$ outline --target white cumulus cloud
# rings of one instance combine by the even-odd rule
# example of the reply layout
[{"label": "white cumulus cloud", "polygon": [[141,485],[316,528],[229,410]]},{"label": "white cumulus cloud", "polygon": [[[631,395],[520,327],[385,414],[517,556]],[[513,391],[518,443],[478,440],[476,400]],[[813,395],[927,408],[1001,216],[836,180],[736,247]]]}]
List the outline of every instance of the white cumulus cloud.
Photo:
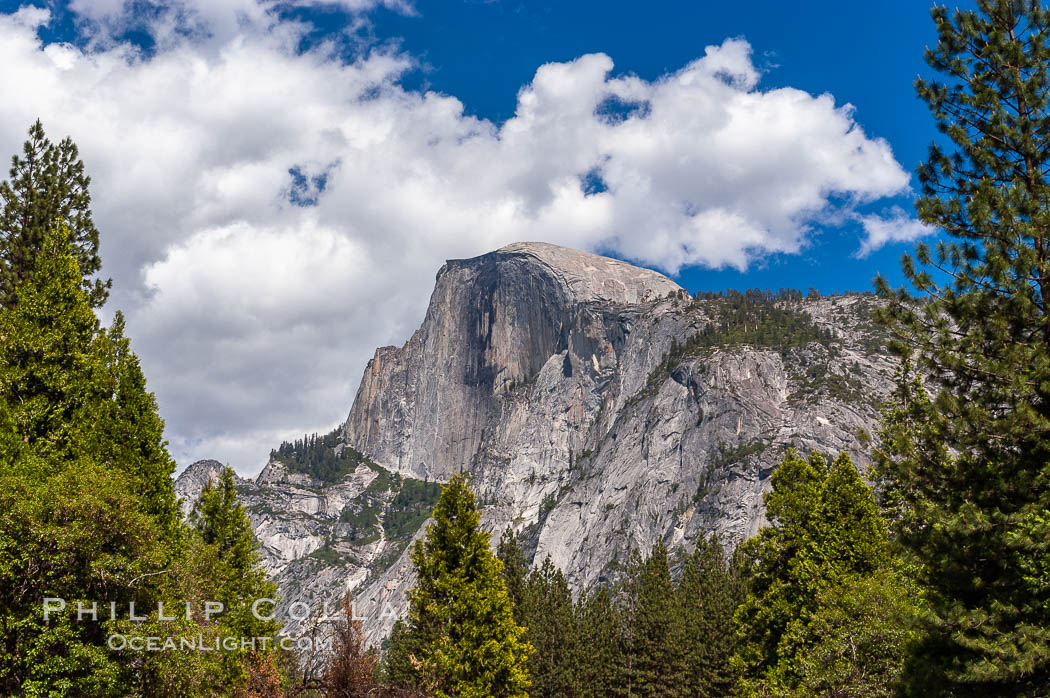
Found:
[{"label": "white cumulus cloud", "polygon": [[926,224],[914,218],[899,207],[895,206],[884,216],[876,215],[858,216],[866,235],[861,244],[861,248],[857,252],[857,257],[865,257],[889,243],[898,242],[910,242],[937,232],[937,228]]},{"label": "white cumulus cloud", "polygon": [[[0,152],[16,153],[32,120],[40,116],[51,137],[73,136],[91,175],[95,218],[103,236],[104,271],[115,279],[111,306],[125,309],[130,333],[161,405],[174,455],[183,464],[201,456],[228,460],[243,473],[256,471],[279,439],[334,426],[347,412],[365,362],[377,345],[402,342],[421,319],[436,270],[444,259],[479,255],[515,240],[535,239],[616,254],[673,274],[689,265],[745,267],[766,254],[799,252],[814,224],[855,215],[855,206],[906,191],[909,179],[885,141],[865,134],[849,105],[791,88],[763,90],[747,41],[730,38],[679,70],[652,81],[615,73],[612,58],[599,53],[541,66],[518,93],[515,115],[502,124],[468,116],[455,96],[404,89],[399,81],[414,59],[379,47],[350,62],[331,44],[300,53],[301,26],[280,21],[267,1],[170,2],[211,32],[164,32],[173,20],[162,11],[154,20],[159,43],[150,55],[111,40],[84,48],[40,42],[36,30],[48,13],[26,9],[0,17]],[[127,3],[100,4],[92,22],[121,22]],[[347,0],[349,9],[367,10],[380,2]],[[381,2],[397,11],[412,12],[407,3]]]}]

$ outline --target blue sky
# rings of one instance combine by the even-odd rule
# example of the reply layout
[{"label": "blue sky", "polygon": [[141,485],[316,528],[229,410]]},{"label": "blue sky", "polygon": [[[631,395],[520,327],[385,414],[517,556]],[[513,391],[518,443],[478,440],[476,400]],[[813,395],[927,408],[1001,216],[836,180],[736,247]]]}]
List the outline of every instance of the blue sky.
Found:
[{"label": "blue sky", "polygon": [[[923,59],[923,48],[937,41],[928,3],[917,0],[888,0],[878,3],[757,0],[750,2],[673,1],[635,2],[490,2],[417,2],[417,16],[382,10],[374,15],[376,37],[397,37],[408,52],[421,57],[426,66],[405,81],[458,96],[470,113],[498,121],[513,115],[517,90],[530,80],[538,65],[594,52],[608,53],[616,62],[616,72],[633,73],[650,80],[677,69],[726,37],[744,37],[751,43],[759,65],[769,71],[762,77],[765,88],[790,86],[816,94],[827,92],[856,107],[857,121],[872,135],[887,139],[901,165],[912,174],[936,135],[934,121],[912,88],[916,75],[930,73]],[[855,222],[820,233],[811,249],[800,255],[777,255],[742,272],[737,270],[685,269],[676,280],[689,289],[816,287],[825,293],[871,289],[871,280],[878,272],[900,284],[899,257],[912,243],[891,244],[861,260],[854,255],[862,232]],[[347,21],[343,12],[312,12],[317,23],[333,29]],[[876,210],[895,204],[911,212],[913,197],[903,196],[873,205]],[[973,7],[972,1],[954,6]]]},{"label": "blue sky", "polygon": [[0,154],[18,152],[30,122],[39,116],[51,137],[73,136],[91,173],[94,216],[102,234],[103,271],[115,280],[108,312],[121,308],[165,418],[173,452],[182,465],[204,456],[230,462],[243,473],[256,471],[279,440],[330,428],[345,416],[374,347],[404,342],[421,321],[436,272],[444,260],[481,254],[516,240],[535,239],[611,254],[662,270],[688,289],[815,287],[822,291],[869,290],[876,271],[899,283],[899,258],[925,230],[913,219],[914,170],[937,132],[925,106],[914,95],[912,82],[925,68],[922,49],[936,39],[925,1],[893,0],[878,3],[538,2],[455,0],[67,0],[0,1]]},{"label": "blue sky", "polygon": [[[281,15],[313,24],[303,46],[334,38],[346,44],[347,56],[360,52],[362,43],[345,39],[348,31],[371,42],[393,44],[420,60],[400,81],[409,89],[439,91],[461,99],[467,113],[499,123],[514,115],[517,93],[543,63],[571,60],[586,53],[604,52],[616,60],[615,74],[635,74],[650,81],[673,71],[697,57],[705,46],[740,36],[752,45],[765,89],[788,86],[819,94],[826,92],[856,108],[856,120],[870,135],[886,139],[902,167],[912,174],[937,132],[925,106],[915,95],[912,85],[917,75],[930,73],[922,58],[923,48],[935,42],[936,35],[927,4],[917,0],[889,0],[879,3],[806,2],[790,3],[768,0],[745,3],[654,1],[642,7],[630,2],[529,2],[498,0],[424,0],[413,4],[411,13],[381,6],[369,14],[366,29],[350,30],[361,15],[337,4],[282,8]],[[691,267],[684,268],[675,279],[692,291],[733,288],[815,287],[825,293],[871,289],[871,278],[878,272],[900,284],[899,256],[914,245],[909,242],[888,245],[861,258],[855,254],[863,232],[858,221],[820,228],[802,254],[770,254],[746,269]],[[64,3],[53,3],[56,21],[41,34],[53,40],[80,42],[75,13]],[[914,196],[887,197],[864,209],[879,211],[895,205],[910,212]],[[152,46],[148,34],[133,28],[122,35],[143,47]],[[11,12],[25,3],[2,0],[0,8]],[[972,8],[972,1],[955,5]]]}]

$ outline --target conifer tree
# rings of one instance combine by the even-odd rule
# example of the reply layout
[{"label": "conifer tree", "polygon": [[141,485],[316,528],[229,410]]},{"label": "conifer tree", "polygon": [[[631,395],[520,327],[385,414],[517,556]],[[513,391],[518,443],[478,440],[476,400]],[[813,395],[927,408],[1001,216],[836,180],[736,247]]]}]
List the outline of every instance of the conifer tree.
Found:
[{"label": "conifer tree", "polygon": [[97,336],[98,323],[80,283],[80,268],[71,252],[68,229],[61,225],[48,234],[34,262],[34,276],[19,289],[23,301],[17,308],[0,313],[0,347],[0,393],[10,408],[17,430],[23,441],[47,455],[72,458],[85,438],[85,427],[94,420],[106,392],[102,379],[105,369]]},{"label": "conifer tree", "polygon": [[509,526],[502,534],[497,550],[497,557],[502,564],[502,574],[514,611],[515,620],[519,625],[528,626],[525,617],[526,609],[525,605],[526,589],[530,568],[529,563],[520,547],[518,538]]},{"label": "conifer tree", "polygon": [[208,577],[218,585],[219,598],[226,606],[225,624],[248,636],[274,635],[278,628],[275,622],[255,618],[250,611],[250,604],[259,598],[275,598],[276,587],[260,566],[261,558],[249,518],[237,496],[235,477],[231,468],[225,467],[216,482],[206,484],[195,503],[190,517],[193,527],[206,549],[204,553],[212,566]]},{"label": "conifer tree", "polygon": [[635,561],[627,582],[627,630],[629,661],[625,674],[629,694],[643,696],[676,696],[676,686],[683,668],[682,619],[677,606],[674,586],[671,577],[667,549],[662,543],[656,543],[647,559]]},{"label": "conifer tree", "polygon": [[523,603],[522,623],[526,628],[526,638],[535,650],[529,658],[527,665],[531,686],[528,694],[534,698],[549,698],[578,695],[579,687],[578,677],[580,647],[572,597],[563,574],[552,562],[548,555],[541,566],[532,570],[528,577]]},{"label": "conifer tree", "polygon": [[[409,593],[409,609],[407,621],[391,641],[390,653],[394,656],[391,677],[405,679],[398,673],[408,670],[408,686],[423,689],[440,697],[450,696],[508,698],[527,695],[529,684],[526,662],[533,649],[525,639],[525,630],[515,622],[508,592],[501,575],[502,565],[489,548],[489,536],[480,529],[480,515],[465,475],[455,475],[443,489],[424,539],[413,544],[412,559],[418,574],[417,586]],[[411,651],[396,647],[397,643],[404,643]]]},{"label": "conifer tree", "polygon": [[623,674],[627,663],[622,637],[622,614],[609,590],[604,587],[582,597],[577,603],[575,613],[577,620],[580,654],[578,666],[578,685],[581,698],[603,698],[622,694],[625,683]]},{"label": "conifer tree", "polygon": [[[18,304],[0,309],[0,693],[26,695],[123,695],[188,696],[229,694],[242,677],[245,657],[206,652],[147,652],[131,655],[108,650],[107,635],[215,637],[245,627],[254,635],[268,634],[258,626],[237,626],[237,612],[220,624],[196,618],[160,621],[157,602],[198,604],[225,589],[230,600],[250,594],[273,595],[269,583],[252,587],[263,575],[243,564],[246,559],[238,535],[219,536],[207,542],[189,535],[179,520],[171,475],[174,464],[166,450],[156,404],[123,331],[120,313],[109,330],[100,330],[67,225],[60,220],[45,233],[31,270],[17,286]],[[146,621],[105,620],[109,602],[126,609],[133,600],[139,609],[153,609]],[[66,599],[67,608],[44,621],[40,605],[45,596]],[[76,619],[76,601],[99,603],[98,622]],[[239,521],[241,534],[248,523]]]},{"label": "conifer tree", "polygon": [[19,288],[20,304],[0,312],[0,396],[9,408],[16,430],[25,444],[42,456],[69,463],[85,453],[95,460],[133,476],[143,507],[171,537],[177,534],[177,503],[171,478],[175,465],[167,452],[154,395],[148,392],[139,364],[123,334],[123,317],[118,311],[111,329],[101,332],[87,292],[80,285],[82,277],[67,227],[61,224],[46,234],[31,274]]},{"label": "conifer tree", "polygon": [[683,653],[678,684],[681,695],[714,698],[730,694],[736,682],[736,673],[731,664],[736,648],[736,636],[733,615],[743,599],[743,584],[728,564],[724,552],[716,537],[699,539],[694,552],[687,558],[676,592],[680,622],[683,628],[682,647]]},{"label": "conifer tree", "polygon": [[583,661],[578,614],[564,576],[548,557],[540,567],[531,570],[515,534],[509,527],[502,534],[496,554],[503,566],[503,577],[513,604],[515,621],[526,630],[526,639],[534,649],[528,661],[527,667],[531,684],[529,696],[575,696],[581,694],[580,673]]},{"label": "conifer tree", "polygon": [[[252,604],[259,599],[276,599],[276,587],[261,568],[258,547],[249,519],[237,496],[235,478],[232,470],[226,466],[215,483],[206,483],[195,503],[189,519],[203,547],[193,552],[198,564],[204,567],[202,576],[207,580],[215,600],[223,603],[224,609],[219,623],[225,633],[235,637],[272,637],[280,630],[277,621],[257,617],[252,611]],[[247,680],[247,669],[250,658],[244,650],[226,653],[223,659],[232,684]],[[263,606],[261,615],[270,612],[271,606]]]},{"label": "conifer tree", "polygon": [[815,527],[814,514],[819,504],[820,491],[826,472],[824,459],[816,453],[808,461],[791,450],[772,475],[772,489],[764,498],[768,518],[771,524],[742,546],[742,553],[750,562],[748,596],[736,613],[741,642],[735,662],[746,680],[761,681],[777,667],[783,654],[781,644],[788,627],[809,605],[807,594],[808,579],[799,576],[813,565],[807,563],[812,556],[811,534]]},{"label": "conifer tree", "polygon": [[98,457],[131,474],[139,483],[139,494],[147,511],[168,531],[174,532],[179,524],[179,513],[173,478],[175,464],[168,452],[163,433],[164,421],[160,418],[155,395],[149,391],[137,356],[131,351],[130,342],[124,333],[125,326],[123,314],[117,310],[111,326],[97,337],[107,371],[105,377],[106,399],[92,428],[95,443],[99,448]]},{"label": "conifer tree", "polygon": [[821,594],[852,577],[866,577],[877,574],[889,564],[889,544],[885,524],[870,488],[865,484],[847,455],[842,453],[830,466],[816,453],[807,461],[790,450],[772,477],[773,490],[764,497],[770,525],[745,544],[742,550],[753,560],[749,593],[736,613],[741,644],[733,665],[742,672],[741,691],[746,696],[797,690],[802,659],[817,640],[808,630]]},{"label": "conifer tree", "polygon": [[927,695],[1043,695],[1050,680],[1050,430],[1050,128],[1050,14],[1039,0],[977,0],[978,11],[933,8],[939,41],[925,56],[940,78],[916,81],[919,96],[929,105],[948,149],[934,143],[918,172],[923,194],[917,202],[919,219],[947,234],[934,250],[920,244],[914,258],[904,258],[904,272],[924,301],[916,304],[903,289],[892,294],[884,280],[877,280],[881,294],[897,299],[881,316],[898,337],[894,347],[917,368],[937,394],[929,399],[922,384],[903,374],[895,406],[885,421],[879,471],[896,535],[913,556],[918,577],[932,608],[921,663],[914,676],[928,676]]},{"label": "conifer tree", "polygon": [[35,260],[41,249],[47,233],[58,221],[68,227],[83,278],[80,282],[88,293],[92,307],[99,307],[105,302],[111,282],[91,278],[101,269],[101,261],[98,255],[99,233],[92,220],[89,189],[90,179],[86,174],[76,146],[68,136],[56,145],[48,140],[39,119],[29,128],[29,139],[24,143],[22,156],[13,155],[9,181],[0,183],[0,199],[3,205],[0,211],[0,307],[12,308],[17,298],[17,288],[33,270]]},{"label": "conifer tree", "polygon": [[[175,510],[174,492],[170,489],[170,469],[144,473],[135,457],[120,458],[121,445],[150,439],[157,415],[124,411],[117,402],[132,401],[133,382],[125,387],[122,401],[115,396],[113,359],[95,320],[66,227],[60,224],[47,233],[31,274],[19,286],[20,304],[0,311],[0,618],[0,693],[31,694],[49,691],[55,695],[195,695],[194,686],[209,686],[208,656],[182,659],[178,677],[171,672],[172,654],[152,653],[128,663],[106,649],[106,637],[119,623],[79,622],[68,611],[43,621],[40,604],[45,596],[123,606],[132,601],[145,609],[170,596],[182,553],[180,537],[166,513]],[[156,626],[146,623],[121,630],[139,634]],[[160,444],[160,462],[171,463]],[[123,414],[119,425],[108,421]]]},{"label": "conifer tree", "polygon": [[423,648],[422,633],[409,625],[408,619],[403,618],[396,621],[387,640],[379,669],[380,674],[385,682],[398,687],[418,687],[421,680],[420,672]]}]

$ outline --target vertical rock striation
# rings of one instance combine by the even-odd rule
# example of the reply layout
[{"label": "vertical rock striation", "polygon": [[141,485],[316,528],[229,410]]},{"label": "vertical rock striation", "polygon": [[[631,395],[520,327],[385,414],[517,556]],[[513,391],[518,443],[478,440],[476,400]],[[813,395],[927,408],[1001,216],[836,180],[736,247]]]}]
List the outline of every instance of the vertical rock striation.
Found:
[{"label": "vertical rock striation", "polygon": [[[616,260],[542,243],[518,243],[473,259],[448,261],[440,270],[424,321],[403,347],[381,347],[368,364],[340,438],[375,462],[333,485],[292,481],[279,462],[271,462],[257,482],[243,485],[256,530],[287,601],[335,597],[352,587],[369,640],[379,640],[388,632],[413,580],[408,554],[409,533],[400,528],[396,542],[386,534],[381,507],[391,506],[394,489],[377,500],[370,480],[376,470],[405,479],[444,481],[455,471],[468,471],[483,507],[483,523],[493,534],[510,525],[524,537],[538,562],[548,555],[565,573],[576,591],[614,579],[631,548],[648,549],[658,540],[688,547],[701,535],[715,533],[730,546],[753,534],[764,522],[762,495],[785,446],[848,453],[864,468],[881,401],[888,395],[894,366],[869,318],[875,299],[863,296],[765,299],[766,307],[798,321],[782,330],[792,337],[771,337],[760,321],[729,317],[725,300],[694,300],[668,277]],[[348,540],[338,517],[348,508],[357,513],[366,497],[379,513],[380,539]],[[345,552],[343,558],[317,554],[321,547]]]}]

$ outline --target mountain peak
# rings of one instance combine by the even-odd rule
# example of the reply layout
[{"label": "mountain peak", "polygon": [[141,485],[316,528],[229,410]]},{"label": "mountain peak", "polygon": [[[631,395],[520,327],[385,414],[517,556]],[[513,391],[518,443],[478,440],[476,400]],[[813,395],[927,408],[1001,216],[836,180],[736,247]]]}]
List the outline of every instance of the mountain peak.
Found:
[{"label": "mountain peak", "polygon": [[633,304],[682,290],[678,284],[658,272],[615,259],[575,249],[538,241],[511,243],[491,253],[464,262],[480,261],[491,256],[525,256],[534,259],[562,281],[567,289],[577,301],[603,300],[623,304]]}]

